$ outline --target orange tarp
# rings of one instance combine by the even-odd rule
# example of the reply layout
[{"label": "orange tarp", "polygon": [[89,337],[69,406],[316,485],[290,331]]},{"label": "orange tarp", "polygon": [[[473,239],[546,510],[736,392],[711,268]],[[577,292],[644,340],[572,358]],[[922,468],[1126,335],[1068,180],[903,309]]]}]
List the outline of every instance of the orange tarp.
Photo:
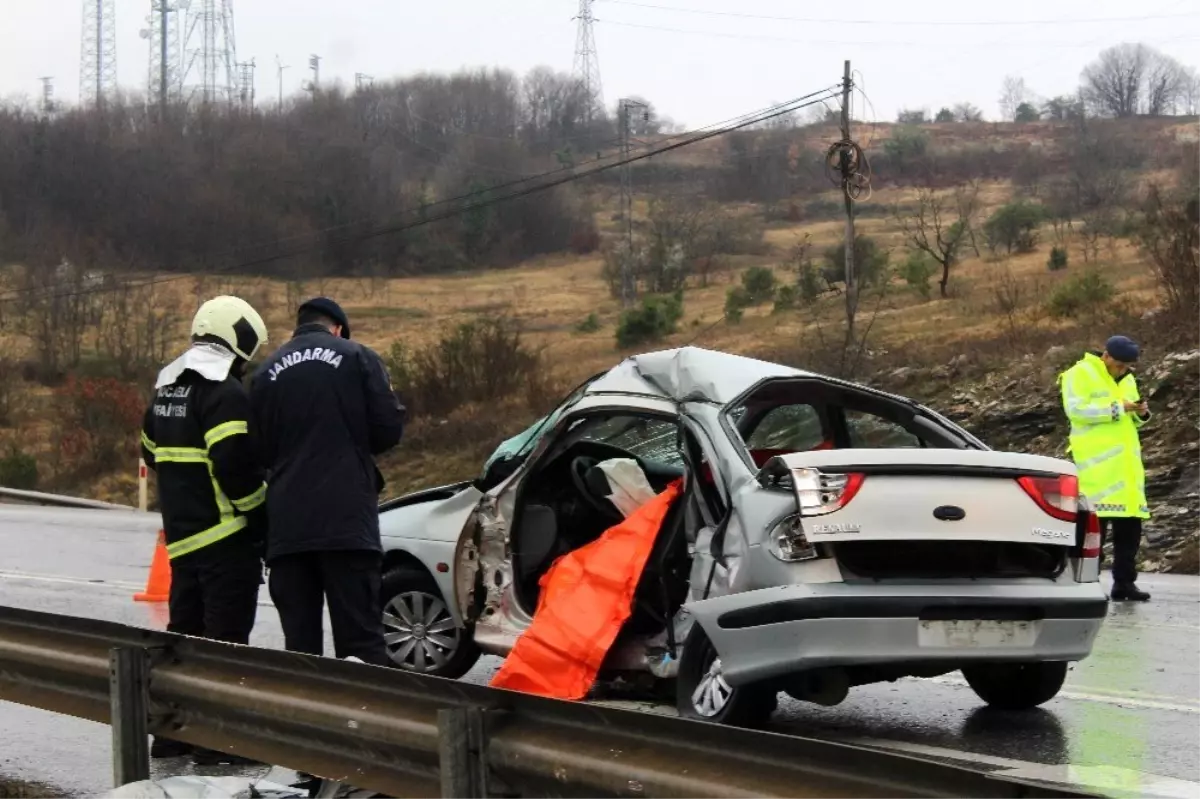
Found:
[{"label": "orange tarp", "polygon": [[559,558],[538,582],[541,587],[539,602],[531,624],[519,639],[490,685],[496,687],[563,699],[584,699],[608,651],[631,612],[634,593],[666,513],[682,489],[679,480],[594,541]]}]

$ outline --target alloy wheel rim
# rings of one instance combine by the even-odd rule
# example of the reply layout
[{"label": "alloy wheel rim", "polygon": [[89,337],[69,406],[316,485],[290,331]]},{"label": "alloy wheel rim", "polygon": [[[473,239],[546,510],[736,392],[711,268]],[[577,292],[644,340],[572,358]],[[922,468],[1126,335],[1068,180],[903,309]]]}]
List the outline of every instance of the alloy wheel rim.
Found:
[{"label": "alloy wheel rim", "polygon": [[399,593],[387,602],[383,610],[384,637],[388,655],[395,664],[404,669],[420,672],[434,672],[446,665],[458,649],[461,639],[461,631],[454,622],[447,606],[440,597],[421,591]]}]

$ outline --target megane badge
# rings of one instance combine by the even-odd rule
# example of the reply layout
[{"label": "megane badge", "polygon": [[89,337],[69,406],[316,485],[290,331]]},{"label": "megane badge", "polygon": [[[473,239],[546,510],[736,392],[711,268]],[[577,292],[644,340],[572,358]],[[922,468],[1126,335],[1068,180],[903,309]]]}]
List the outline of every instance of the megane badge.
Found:
[{"label": "megane badge", "polygon": [[852,523],[839,523],[835,524],[828,524],[814,525],[810,533],[817,534],[860,533],[862,528],[860,524]]}]

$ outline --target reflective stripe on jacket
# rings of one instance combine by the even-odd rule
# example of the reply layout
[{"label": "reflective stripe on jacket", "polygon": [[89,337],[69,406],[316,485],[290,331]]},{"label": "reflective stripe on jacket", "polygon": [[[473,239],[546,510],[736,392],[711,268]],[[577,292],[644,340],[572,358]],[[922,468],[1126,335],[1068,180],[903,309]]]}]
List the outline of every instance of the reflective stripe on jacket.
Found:
[{"label": "reflective stripe on jacket", "polygon": [[142,454],[148,466],[156,472],[168,556],[173,559],[201,551],[252,525],[255,529],[248,533],[259,538],[264,534],[266,489],[263,472],[251,441],[249,428],[250,406],[246,391],[232,374],[220,380],[208,379],[193,368],[184,368],[169,384],[159,385],[145,415],[141,436]]},{"label": "reflective stripe on jacket", "polygon": [[1099,356],[1089,353],[1059,377],[1063,406],[1070,423],[1069,452],[1079,472],[1080,490],[1087,498],[1093,510],[1101,517],[1150,517],[1145,492],[1145,479],[1138,429],[1150,419],[1148,413],[1144,418],[1124,410],[1124,401],[1139,402],[1140,396],[1134,375],[1129,372],[1115,381]]}]

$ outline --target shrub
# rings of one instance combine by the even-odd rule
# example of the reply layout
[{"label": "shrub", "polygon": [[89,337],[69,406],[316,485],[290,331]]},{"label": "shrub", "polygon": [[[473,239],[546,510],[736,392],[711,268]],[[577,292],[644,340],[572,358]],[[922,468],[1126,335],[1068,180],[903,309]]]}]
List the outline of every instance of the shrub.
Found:
[{"label": "shrub", "polygon": [[575,332],[582,334],[587,334],[594,333],[600,330],[601,325],[598,315],[593,312],[574,326]]},{"label": "shrub", "polygon": [[[855,275],[859,286],[873,286],[887,279],[887,267],[890,255],[886,250],[882,250],[874,239],[864,234],[860,234],[855,237],[853,251]],[[821,275],[828,284],[845,283],[845,245],[844,240],[838,244],[827,248],[824,252],[824,264]]]},{"label": "shrub", "polygon": [[569,240],[570,249],[575,253],[581,255],[593,253],[600,248],[601,237],[593,222],[589,221],[586,223],[582,223],[572,231]]},{"label": "shrub", "polygon": [[60,454],[83,470],[109,470],[120,466],[123,458],[133,459],[144,409],[143,403],[135,387],[111,378],[79,379],[72,375],[55,392],[61,435],[59,442]]},{"label": "shrub", "polygon": [[616,329],[616,339],[619,347],[626,348],[658,341],[676,331],[678,323],[683,315],[683,291],[678,291],[671,295],[652,295],[644,297],[639,306],[623,312]]},{"label": "shrub", "polygon": [[930,280],[936,271],[937,266],[929,255],[923,252],[912,252],[898,270],[900,275],[907,285],[925,300],[929,300],[932,292]]},{"label": "shrub", "polygon": [[799,268],[797,280],[797,287],[800,297],[809,304],[819,298],[826,288],[823,284],[822,272],[810,261],[805,261]]},{"label": "shrub", "polygon": [[33,490],[37,488],[39,477],[37,461],[32,455],[21,451],[14,445],[10,445],[8,453],[0,459],[0,486],[23,490]]},{"label": "shrub", "polygon": [[799,291],[796,286],[788,285],[782,285],[777,290],[773,307],[773,313],[779,313],[795,309],[798,305]]},{"label": "shrub", "polygon": [[1036,249],[1037,239],[1037,230],[1046,219],[1045,209],[1041,205],[1022,201],[1007,204],[998,209],[984,224],[984,233],[989,247],[994,253],[1002,248],[1008,253],[1017,252],[1031,252]]},{"label": "shrub", "polygon": [[1091,271],[1063,283],[1053,292],[1049,300],[1048,309],[1051,315],[1060,319],[1074,319],[1084,316],[1094,317],[1110,304],[1116,293],[1115,287],[1098,272]]},{"label": "shrub", "polygon": [[[530,381],[539,379],[544,368],[541,353],[529,347],[522,338],[518,323],[509,317],[501,315],[480,318],[457,326],[435,342],[413,354],[398,371],[406,376],[401,388],[407,390],[406,400],[420,410],[445,414],[465,404],[491,402],[510,396],[529,385]],[[405,355],[393,346],[393,354]]]},{"label": "shrub", "polygon": [[1064,247],[1056,246],[1052,248],[1048,261],[1048,267],[1050,271],[1060,271],[1066,269],[1068,265],[1068,250]]},{"label": "shrub", "polygon": [[749,305],[757,305],[762,304],[773,299],[776,290],[777,282],[776,275],[771,268],[763,266],[757,266],[746,270],[741,276],[742,287]]},{"label": "shrub", "polygon": [[734,286],[727,291],[724,309],[725,320],[735,324],[742,320],[745,309],[753,304],[750,294],[744,286]]},{"label": "shrub", "polygon": [[1145,218],[1138,231],[1137,240],[1141,250],[1151,262],[1159,288],[1165,298],[1167,311],[1187,321],[1194,328],[1195,320],[1200,314],[1200,282],[1196,279],[1200,270],[1200,203],[1194,193],[1194,188],[1188,193],[1180,192],[1178,197],[1167,197],[1156,187],[1151,187],[1145,210]]}]

